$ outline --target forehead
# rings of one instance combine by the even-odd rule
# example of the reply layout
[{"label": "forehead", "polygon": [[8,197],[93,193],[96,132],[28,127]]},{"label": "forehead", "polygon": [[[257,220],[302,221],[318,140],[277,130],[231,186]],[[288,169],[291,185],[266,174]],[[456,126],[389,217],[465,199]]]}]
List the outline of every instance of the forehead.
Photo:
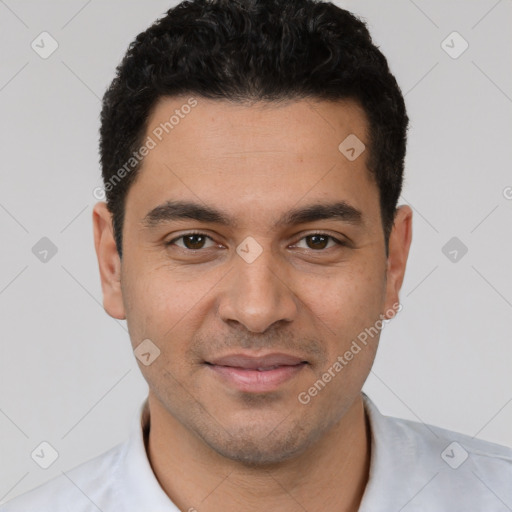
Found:
[{"label": "forehead", "polygon": [[150,139],[152,148],[145,157],[139,175],[129,191],[126,204],[136,208],[139,219],[157,205],[172,200],[194,201],[216,206],[243,221],[244,215],[260,221],[274,219],[278,209],[280,214],[300,203],[342,200],[365,212],[365,217],[379,216],[378,190],[367,169],[367,150],[363,151],[358,158],[351,160],[340,150],[340,146],[347,138],[354,137],[363,144],[368,141],[367,121],[364,112],[356,103],[349,101],[333,102],[306,100],[244,104],[184,96],[161,99],[154,108],[147,125],[146,142]]},{"label": "forehead", "polygon": [[[341,136],[353,134],[362,139],[367,140],[367,118],[363,109],[352,100],[324,101],[310,99],[267,102],[263,101],[240,103],[183,96],[181,97],[163,97],[156,103],[148,120],[147,134],[154,137],[160,146],[172,145],[179,146],[182,141],[189,142],[192,134],[196,141],[195,155],[200,158],[219,155],[219,149],[226,156],[236,156],[242,153],[261,152],[286,152],[290,155],[297,154],[309,155],[320,152],[324,154],[327,146],[337,151]],[[325,144],[318,145],[321,138]],[[189,107],[192,102],[195,106]]]}]

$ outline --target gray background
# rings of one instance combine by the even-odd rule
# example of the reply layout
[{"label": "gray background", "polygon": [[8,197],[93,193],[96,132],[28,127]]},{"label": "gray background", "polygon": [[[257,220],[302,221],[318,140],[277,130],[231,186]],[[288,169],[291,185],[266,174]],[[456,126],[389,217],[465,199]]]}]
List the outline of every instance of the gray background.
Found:
[{"label": "gray background", "polygon": [[[0,365],[0,504],[126,439],[130,420],[148,390],[131,351],[125,322],[114,321],[103,311],[99,277],[93,245],[91,215],[94,188],[101,185],[97,151],[100,99],[130,41],[175,3],[167,1],[32,1],[0,0],[0,107],[1,111],[0,222],[2,249],[0,256],[0,307],[2,334]],[[413,243],[401,296],[403,311],[383,330],[378,358],[364,389],[384,413],[437,425],[502,444],[512,445],[512,390],[510,329],[512,316],[512,98],[512,4],[511,0],[447,1],[352,1],[337,3],[364,17],[403,89],[411,119],[405,186],[401,202],[414,209]],[[59,458],[46,470],[38,466],[29,455],[44,440],[56,448]],[[60,46],[49,58],[43,60],[30,46],[43,30],[49,32]],[[455,30],[470,44],[458,58],[450,57],[440,44]],[[59,251],[45,263],[36,258],[31,248],[43,237],[48,237]],[[454,236],[469,249],[453,263],[443,252],[443,247]],[[450,36],[445,44],[452,53],[462,50],[463,41]]]}]

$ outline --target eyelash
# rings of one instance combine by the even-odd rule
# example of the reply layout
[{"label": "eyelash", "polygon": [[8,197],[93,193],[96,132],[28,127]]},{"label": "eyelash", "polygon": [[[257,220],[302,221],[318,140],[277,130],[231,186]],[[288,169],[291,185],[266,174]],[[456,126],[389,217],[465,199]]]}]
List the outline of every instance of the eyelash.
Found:
[{"label": "eyelash", "polygon": [[[315,232],[311,233],[308,233],[298,240],[300,241],[305,238],[313,236],[320,236],[325,237],[333,241],[340,246],[348,246],[348,243],[338,239],[332,236],[322,232]],[[188,236],[199,235],[213,241],[213,239],[209,236],[204,233],[196,231],[192,231],[181,235],[171,240],[164,245],[171,246],[177,241]],[[192,253],[201,251],[206,249],[198,249],[196,250],[179,247],[179,248]],[[309,249],[310,251],[315,252],[323,252],[328,249],[321,249],[317,250],[313,249]]]}]

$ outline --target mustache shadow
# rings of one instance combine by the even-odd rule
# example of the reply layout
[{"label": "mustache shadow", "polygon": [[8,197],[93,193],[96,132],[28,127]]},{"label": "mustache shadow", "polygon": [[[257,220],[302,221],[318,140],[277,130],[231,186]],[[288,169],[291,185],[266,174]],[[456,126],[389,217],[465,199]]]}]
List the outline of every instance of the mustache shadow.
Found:
[{"label": "mustache shadow", "polygon": [[250,350],[259,351],[265,349],[270,352],[277,352],[290,353],[311,362],[320,363],[327,362],[327,354],[322,341],[316,338],[301,337],[284,332],[268,335],[268,333],[256,335],[251,333],[244,333],[236,334],[231,332],[227,334],[204,335],[196,336],[187,351],[188,355],[194,359],[207,360],[213,357],[242,350]]}]

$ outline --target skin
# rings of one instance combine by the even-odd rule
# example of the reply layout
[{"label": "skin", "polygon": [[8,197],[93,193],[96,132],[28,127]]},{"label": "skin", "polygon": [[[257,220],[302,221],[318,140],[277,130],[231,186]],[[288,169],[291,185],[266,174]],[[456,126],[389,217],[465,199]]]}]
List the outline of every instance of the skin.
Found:
[{"label": "skin", "polygon": [[[351,163],[337,147],[351,133],[364,142],[368,141],[366,114],[353,102],[295,101],[243,105],[197,98],[198,104],[148,155],[126,198],[122,261],[116,251],[110,215],[104,202],[96,204],[93,215],[94,233],[106,312],[114,318],[127,320],[133,349],[148,338],[160,349],[160,355],[149,365],[138,364],[149,386],[150,431],[147,449],[150,462],[161,487],[180,509],[210,512],[232,510],[320,511],[357,511],[368,477],[372,445],[360,393],[376,355],[378,334],[306,405],[298,402],[298,394],[308,390],[366,328],[397,306],[412,236],[412,211],[407,205],[398,208],[386,258],[377,187],[365,166],[369,148]],[[279,352],[296,355],[309,362],[293,377],[271,392],[242,392],[221,379],[205,362],[215,357],[242,351],[257,355]],[[169,221],[149,227],[143,222],[148,212],[169,200],[185,200],[212,206],[237,220],[235,227],[189,219]],[[275,220],[291,209],[314,203],[326,203],[343,200],[363,212],[361,225],[334,219],[274,227]],[[188,98],[162,98],[150,116],[147,133],[170,117]],[[263,249],[259,257],[249,264],[235,250],[250,235]],[[212,238],[181,239],[165,244],[193,230]],[[348,242],[344,247],[330,239],[307,237],[317,232]]]}]

